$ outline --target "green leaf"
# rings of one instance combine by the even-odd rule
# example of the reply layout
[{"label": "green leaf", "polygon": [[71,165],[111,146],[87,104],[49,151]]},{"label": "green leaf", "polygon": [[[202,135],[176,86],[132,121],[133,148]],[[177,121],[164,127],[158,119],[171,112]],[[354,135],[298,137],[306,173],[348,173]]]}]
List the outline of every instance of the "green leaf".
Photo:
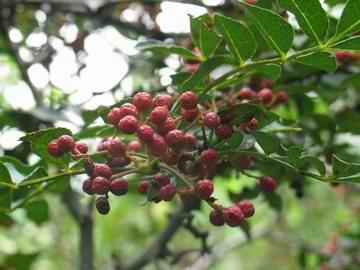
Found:
[{"label": "green leaf", "polygon": [[360,1],[356,0],[348,0],[337,26],[336,37],[338,39],[342,38],[344,36],[349,33],[353,33],[359,31],[360,31]]},{"label": "green leaf", "polygon": [[360,50],[360,36],[355,36],[348,39],[342,41],[338,43],[333,47],[336,49],[338,49],[342,51],[354,51],[359,52]]},{"label": "green leaf", "polygon": [[198,57],[195,55],[189,50],[185,48],[174,45],[161,42],[155,40],[151,40],[149,41],[141,42],[137,44],[136,48],[142,51],[150,51],[158,55],[164,56],[171,54],[176,54],[181,56],[186,59],[193,60],[198,60]]},{"label": "green leaf", "polygon": [[317,158],[318,157],[310,156],[304,156],[300,158],[303,162],[311,167],[315,168],[319,173],[322,177],[323,176],[326,174],[326,168],[324,162]]},{"label": "green leaf", "polygon": [[42,225],[45,222],[49,220],[49,208],[48,203],[44,200],[37,200],[39,201],[34,201],[29,203],[26,207],[25,209],[27,213],[28,218],[29,218],[33,221],[38,225]]},{"label": "green leaf", "polygon": [[60,158],[55,158],[50,155],[47,150],[48,143],[52,140],[57,138],[62,135],[65,134],[71,135],[71,131],[65,128],[51,128],[47,129],[43,129],[35,132],[30,133],[25,136],[21,138],[22,141],[31,143],[32,148],[33,152],[40,156],[43,159],[48,162],[60,165],[65,166],[69,163],[69,157],[66,155]]},{"label": "green leaf", "polygon": [[319,44],[321,44],[321,42],[327,34],[329,20],[326,13],[323,9],[319,1],[320,0],[280,0],[280,5],[287,9],[295,15],[299,24],[305,33],[311,38]]},{"label": "green leaf", "polygon": [[110,129],[111,134],[115,133],[114,132],[114,130],[113,126],[107,125],[100,125],[98,126],[86,127],[80,130],[78,133],[74,134],[74,138],[78,140],[96,137],[97,136],[106,130]]},{"label": "green leaf", "polygon": [[199,48],[202,53],[203,56],[207,59],[213,55],[214,55],[216,51],[220,45],[222,41],[222,38],[218,36],[216,32],[212,29],[204,22],[200,21],[199,26]]},{"label": "green leaf", "polygon": [[30,166],[15,158],[11,156],[2,156],[4,157],[0,157],[0,162],[4,163],[6,166],[6,164],[10,164],[19,172],[24,175],[29,174],[34,168],[34,166]]},{"label": "green leaf", "polygon": [[357,112],[353,110],[346,110],[336,115],[336,122],[338,126],[339,132],[350,132],[353,134],[360,134],[360,113]]},{"label": "green leaf", "polygon": [[228,64],[230,62],[229,58],[222,56],[216,56],[202,63],[201,64],[196,72],[194,73],[178,87],[179,91],[196,88],[198,86],[202,84],[203,82],[214,69],[224,64]]},{"label": "green leaf", "polygon": [[255,54],[257,45],[255,39],[253,35],[248,28],[244,23],[224,16],[216,13],[215,20],[215,25],[218,30],[224,37],[231,52],[236,59],[239,64],[243,64],[246,60],[251,58]]},{"label": "green leaf", "polygon": [[276,64],[265,64],[267,65],[263,65],[255,67],[255,73],[273,81],[275,81],[279,79],[281,75],[281,66]]},{"label": "green leaf", "polygon": [[350,176],[355,174],[360,173],[360,163],[353,163],[345,161],[339,158],[338,156],[334,155],[333,154],[332,163],[333,175],[337,177]]},{"label": "green leaf", "polygon": [[6,257],[2,265],[2,266],[6,267],[3,269],[7,269],[26,270],[30,270],[32,265],[35,261],[38,256],[38,254],[37,253],[29,254],[24,254],[19,253]]},{"label": "green leaf", "polygon": [[12,183],[10,174],[7,168],[4,164],[0,163],[0,211],[5,211],[10,209],[12,200],[12,189],[5,185],[11,185]]},{"label": "green leaf", "polygon": [[272,134],[258,131],[254,133],[254,136],[258,144],[259,144],[266,154],[270,154],[276,152],[278,152],[280,149],[280,139],[276,136]]},{"label": "green leaf", "polygon": [[271,47],[281,56],[285,55],[289,50],[292,46],[294,37],[294,31],[291,25],[283,18],[274,12],[270,10],[258,7],[255,5],[246,5],[248,10],[252,16],[251,17],[255,22],[258,29],[261,34]]},{"label": "green leaf", "polygon": [[295,59],[296,62],[318,69],[323,70],[327,72],[332,72],[336,71],[337,66],[336,59],[333,54],[328,53],[324,52],[319,52],[315,53],[312,53]]},{"label": "green leaf", "polygon": [[281,212],[283,208],[283,203],[282,199],[280,195],[276,193],[264,193],[265,198],[268,203],[269,203],[270,207],[279,212]]}]

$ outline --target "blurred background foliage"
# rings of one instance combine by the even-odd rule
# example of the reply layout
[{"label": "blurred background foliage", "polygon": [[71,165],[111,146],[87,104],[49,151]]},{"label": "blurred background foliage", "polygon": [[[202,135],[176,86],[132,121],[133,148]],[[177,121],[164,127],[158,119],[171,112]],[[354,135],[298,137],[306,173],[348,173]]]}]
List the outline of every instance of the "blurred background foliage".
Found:
[{"label": "blurred background foliage", "polygon": [[[141,54],[136,47],[137,42],[153,39],[179,44],[191,48],[189,17],[216,11],[234,17],[242,16],[242,12],[233,1],[219,0],[158,1],[52,0],[0,0],[0,143],[1,159],[11,168],[17,164],[10,157],[23,161],[23,175],[28,174],[26,168],[42,161],[24,144],[19,144],[19,140],[25,133],[48,127],[66,127],[76,133],[82,130],[82,138],[91,142],[97,126],[103,123],[96,116],[99,108],[115,104],[135,90],[160,91],[174,91],[171,86],[171,76],[184,67],[182,60],[174,55],[163,58],[149,54]],[[208,242],[213,252],[209,254],[211,266],[202,269],[245,269],[249,270],[272,269],[345,269],[354,270],[360,268],[360,221],[359,188],[351,185],[332,186],[315,182],[301,183],[301,191],[282,185],[280,192],[283,202],[271,208],[260,197],[255,200],[257,213],[251,221],[253,239],[247,239],[241,229],[211,227],[207,220],[209,209],[205,208],[195,212],[194,224],[209,234]],[[346,76],[350,71],[355,73],[360,68],[356,65],[342,67],[338,73],[329,75],[301,66],[286,70],[277,87],[287,86],[292,102],[285,108],[279,108],[277,112],[285,118],[296,120],[300,125],[313,130],[314,152],[326,144],[328,128],[336,121],[342,122],[338,130],[343,132],[333,145],[341,157],[359,161],[359,91],[360,81],[358,75]],[[0,215],[0,270],[76,269],[79,259],[79,227],[69,213],[63,193],[56,190],[44,195],[42,199],[7,216]],[[171,204],[142,205],[142,197],[132,193],[125,198],[112,200],[112,212],[106,217],[95,216],[95,269],[121,269],[120,265],[139,254],[163,229],[173,208]],[[186,230],[182,228],[168,247],[175,253],[172,269],[185,269],[191,264],[194,268],[202,264],[199,252],[201,243]],[[229,191],[238,192],[253,183],[246,178],[229,172],[216,179],[216,196],[229,203]],[[322,1],[335,21],[343,6],[344,0]],[[168,262],[157,260],[145,269],[169,269]],[[276,1],[260,0],[259,4],[277,10]],[[75,177],[71,183],[72,189],[79,191],[79,180]],[[17,170],[10,170],[16,180],[21,178]],[[330,154],[335,150],[328,148]]]}]

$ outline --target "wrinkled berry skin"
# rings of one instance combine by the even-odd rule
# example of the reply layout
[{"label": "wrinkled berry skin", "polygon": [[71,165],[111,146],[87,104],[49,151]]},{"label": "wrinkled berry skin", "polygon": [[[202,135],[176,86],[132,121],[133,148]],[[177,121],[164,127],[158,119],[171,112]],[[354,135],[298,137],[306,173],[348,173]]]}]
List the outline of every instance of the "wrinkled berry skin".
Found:
[{"label": "wrinkled berry skin", "polygon": [[73,147],[72,153],[76,155],[79,154],[86,154],[88,152],[88,148],[87,144],[80,142],[76,142],[74,148]]},{"label": "wrinkled berry skin", "polygon": [[212,210],[209,216],[209,220],[212,225],[217,226],[223,226],[225,223],[223,212],[219,210]]},{"label": "wrinkled berry skin", "polygon": [[267,88],[265,88],[261,90],[257,93],[257,95],[260,100],[264,105],[268,105],[272,102],[273,98],[273,95],[271,90]]},{"label": "wrinkled berry skin", "polygon": [[60,148],[57,140],[52,140],[54,141],[49,142],[47,149],[49,154],[54,157],[61,157],[64,153]]},{"label": "wrinkled berry skin", "polygon": [[114,195],[118,196],[125,195],[128,191],[128,182],[125,180],[119,179],[115,179],[111,182],[110,186],[110,190]]},{"label": "wrinkled berry skin", "polygon": [[166,155],[168,148],[168,146],[164,138],[160,135],[155,133],[153,137],[153,139],[150,145],[149,146],[151,152],[156,156],[163,157]]},{"label": "wrinkled berry skin", "polygon": [[150,116],[150,121],[156,125],[160,125],[164,123],[167,119],[169,115],[169,112],[167,107],[165,106],[157,106],[159,107],[155,107],[151,112],[149,118]]},{"label": "wrinkled berry skin", "polygon": [[172,130],[176,129],[176,121],[172,117],[168,117],[162,124],[157,126],[157,129],[160,134],[164,136],[165,135]]},{"label": "wrinkled berry skin", "polygon": [[108,191],[109,193],[110,187],[110,181],[104,177],[98,176],[99,177],[95,177],[92,181],[92,185],[91,188],[94,193],[100,195],[105,195]]},{"label": "wrinkled berry skin", "polygon": [[137,133],[137,135],[140,140],[146,143],[150,143],[153,139],[154,131],[152,127],[147,125],[142,125],[138,128]]},{"label": "wrinkled berry skin", "polygon": [[218,138],[224,140],[231,138],[232,134],[233,134],[233,130],[232,126],[231,126],[227,124],[221,124],[215,129],[215,133]]},{"label": "wrinkled berry skin", "polygon": [[196,138],[193,134],[187,133],[184,135],[184,139],[183,139],[185,146],[186,149],[191,149],[195,147],[197,143],[197,139]]},{"label": "wrinkled berry skin", "polygon": [[240,208],[236,206],[233,206],[223,209],[224,219],[227,225],[231,226],[229,227],[234,227],[238,226],[244,221],[245,217]]},{"label": "wrinkled berry skin", "polygon": [[207,179],[205,179],[197,182],[195,186],[195,191],[199,198],[205,200],[209,199],[212,194],[214,190],[213,182]]},{"label": "wrinkled berry skin", "polygon": [[107,114],[107,118],[108,122],[109,122],[114,125],[118,125],[117,124],[120,120],[122,118],[121,116],[121,112],[120,108],[116,107],[112,109],[111,109],[109,113]]},{"label": "wrinkled berry skin", "polygon": [[127,116],[126,116],[120,120],[117,126],[119,130],[127,134],[132,134],[136,132],[138,128],[138,121],[136,117],[129,115]]},{"label": "wrinkled berry skin", "polygon": [[262,190],[269,193],[274,192],[277,188],[278,185],[276,181],[273,177],[269,176],[264,176],[259,179],[260,180],[259,185]]},{"label": "wrinkled berry skin", "polygon": [[195,120],[198,116],[199,115],[199,111],[198,108],[195,107],[194,109],[183,109],[182,107],[181,111],[181,115],[185,121],[191,122]]},{"label": "wrinkled berry skin", "polygon": [[166,185],[170,184],[170,177],[166,175],[155,175],[154,178],[154,180],[158,185],[162,187],[162,186],[166,186]]},{"label": "wrinkled berry skin", "polygon": [[239,92],[238,96],[240,100],[251,100],[255,98],[256,97],[256,93],[252,90],[249,88],[242,88]]},{"label": "wrinkled berry skin", "polygon": [[142,181],[138,184],[137,191],[141,194],[146,194],[148,191],[150,187],[150,182],[148,181],[144,181],[146,180]]},{"label": "wrinkled berry skin", "polygon": [[96,208],[99,213],[100,214],[105,215],[109,213],[110,211],[110,205],[108,199],[105,197],[98,197],[95,204]]},{"label": "wrinkled berry skin", "polygon": [[126,150],[127,149],[125,144],[118,138],[114,138],[110,140],[108,144],[108,150],[110,154],[114,157],[117,157],[122,156],[125,154]]},{"label": "wrinkled berry skin", "polygon": [[107,117],[108,121],[114,125],[117,125],[120,120],[124,117],[130,115],[136,117],[138,116],[138,112],[137,107],[130,103],[126,103],[122,105],[120,106],[122,107],[116,107],[112,109],[111,110],[108,114]]},{"label": "wrinkled berry skin", "polygon": [[72,136],[68,135],[63,135],[59,137],[58,142],[59,147],[61,151],[66,152],[72,151],[75,145],[75,142]]},{"label": "wrinkled berry skin", "polygon": [[217,113],[213,112],[206,112],[204,116],[204,122],[205,126],[211,129],[213,129],[217,128],[220,124],[221,120]]},{"label": "wrinkled berry skin", "polygon": [[145,92],[140,92],[136,94],[135,94],[132,100],[133,105],[135,105],[139,111],[146,111],[152,108],[153,104],[152,96],[149,93]]},{"label": "wrinkled berry skin", "polygon": [[174,197],[176,193],[176,187],[172,184],[168,184],[160,188],[159,195],[160,199],[164,201],[171,201]]},{"label": "wrinkled berry skin", "polygon": [[82,184],[82,188],[83,192],[88,194],[89,195],[93,195],[94,193],[94,192],[92,188],[92,180],[90,179],[85,180]]},{"label": "wrinkled berry skin", "polygon": [[185,135],[184,135],[183,131],[176,129],[175,129],[171,131],[165,136],[165,139],[168,145],[173,147],[178,146],[183,144]]},{"label": "wrinkled berry skin", "polygon": [[240,209],[243,213],[246,219],[247,218],[252,217],[255,213],[255,209],[253,204],[248,200],[244,200],[240,202],[239,202],[236,204]]},{"label": "wrinkled berry skin", "polygon": [[218,159],[218,155],[216,150],[209,148],[209,149],[202,151],[200,156],[200,160],[203,165],[208,167],[212,167],[216,165]]},{"label": "wrinkled berry skin", "polygon": [[166,94],[158,94],[154,99],[153,107],[161,106],[165,106],[170,109],[172,102],[172,97],[170,95]]},{"label": "wrinkled berry skin", "polygon": [[197,106],[198,100],[198,96],[194,93],[190,91],[186,91],[180,95],[180,101],[181,107],[188,110],[193,109]]},{"label": "wrinkled berry skin", "polygon": [[94,165],[93,174],[92,176],[95,177],[99,176],[104,177],[108,179],[111,178],[112,174],[112,170],[111,169],[108,165],[99,163],[98,163]]}]

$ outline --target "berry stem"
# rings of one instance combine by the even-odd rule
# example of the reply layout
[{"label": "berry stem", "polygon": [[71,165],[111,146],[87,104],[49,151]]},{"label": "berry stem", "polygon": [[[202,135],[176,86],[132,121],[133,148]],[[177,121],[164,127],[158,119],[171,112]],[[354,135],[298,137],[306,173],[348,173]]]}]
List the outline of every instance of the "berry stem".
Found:
[{"label": "berry stem", "polygon": [[177,177],[181,180],[187,185],[192,188],[193,188],[193,186],[186,178],[186,177],[175,169],[170,166],[167,165],[167,164],[160,162],[159,165],[159,167],[167,171]]}]

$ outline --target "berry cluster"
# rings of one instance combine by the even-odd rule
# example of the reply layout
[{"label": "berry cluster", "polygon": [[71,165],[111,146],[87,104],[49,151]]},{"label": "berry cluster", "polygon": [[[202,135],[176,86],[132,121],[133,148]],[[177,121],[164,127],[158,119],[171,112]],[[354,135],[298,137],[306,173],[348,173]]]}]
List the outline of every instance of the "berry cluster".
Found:
[{"label": "berry cluster", "polygon": [[[233,132],[251,132],[257,129],[258,125],[257,119],[253,117],[244,123],[236,125],[232,123],[231,117],[225,113],[218,113],[218,108],[210,105],[205,102],[200,103],[198,95],[191,91],[185,91],[175,99],[167,94],[159,94],[154,97],[146,92],[140,92],[135,94],[130,102],[111,108],[106,117],[107,122],[113,126],[116,136],[104,139],[98,144],[96,156],[103,156],[101,161],[94,161],[94,155],[88,154],[88,146],[81,142],[76,142],[70,135],[63,135],[48,144],[48,153],[55,157],[60,157],[68,152],[75,160],[84,159],[84,172],[90,177],[83,182],[83,190],[86,194],[97,196],[96,207],[100,214],[107,214],[110,210],[109,195],[122,196],[129,192],[129,181],[137,180],[137,193],[147,195],[148,200],[153,202],[170,201],[177,195],[185,203],[189,198],[207,202],[213,209],[210,215],[210,222],[217,226],[225,224],[232,226],[239,226],[245,219],[254,215],[254,207],[250,201],[241,201],[230,207],[222,207],[213,196],[214,186],[212,179],[215,175],[220,159],[218,151],[210,146],[208,142],[210,133],[215,135],[218,142],[225,141],[233,136]],[[285,92],[277,92],[274,96],[271,90],[265,88],[257,93],[245,87],[238,94],[238,98],[242,101],[246,100],[262,102],[265,106],[287,102],[287,96]],[[273,192],[277,186],[277,182],[270,176],[260,177],[258,183],[263,192]],[[249,157],[242,157],[239,161],[239,169],[246,169],[256,161]],[[128,142],[119,137],[132,138]],[[130,175],[137,175],[131,179]]]}]

